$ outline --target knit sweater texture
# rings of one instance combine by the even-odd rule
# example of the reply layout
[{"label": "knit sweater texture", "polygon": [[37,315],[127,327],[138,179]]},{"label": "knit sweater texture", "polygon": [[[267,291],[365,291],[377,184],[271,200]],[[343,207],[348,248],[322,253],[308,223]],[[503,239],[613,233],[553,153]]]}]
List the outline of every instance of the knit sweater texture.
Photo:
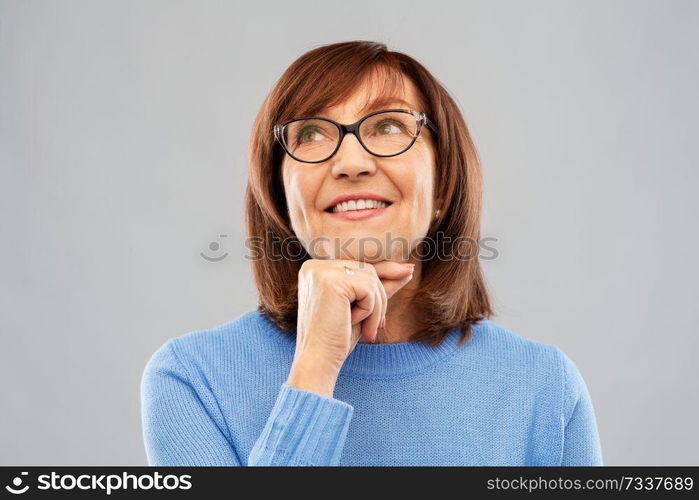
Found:
[{"label": "knit sweater texture", "polygon": [[586,384],[574,361],[556,345],[527,339],[485,318],[472,327],[472,339],[459,346],[459,328],[453,329],[437,347],[419,341],[379,344],[358,343],[342,366],[332,398],[286,385],[294,353],[296,332],[284,333],[263,312],[251,310],[226,323],[170,338],[152,354],[142,373],[140,390],[143,440],[149,466],[288,466],[321,466],[496,465],[555,466],[604,465],[593,404]]}]

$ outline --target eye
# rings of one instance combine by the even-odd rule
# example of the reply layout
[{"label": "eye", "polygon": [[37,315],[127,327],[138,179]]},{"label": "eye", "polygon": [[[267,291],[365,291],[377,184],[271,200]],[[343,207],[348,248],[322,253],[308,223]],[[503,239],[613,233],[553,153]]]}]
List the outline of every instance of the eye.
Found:
[{"label": "eye", "polygon": [[316,127],[307,126],[300,128],[297,134],[296,141],[298,143],[312,142],[319,139],[314,139],[316,133],[322,135],[322,131]]},{"label": "eye", "polygon": [[405,132],[405,128],[404,124],[396,120],[389,119],[385,119],[378,122],[375,127],[376,132],[380,135],[388,135]]}]

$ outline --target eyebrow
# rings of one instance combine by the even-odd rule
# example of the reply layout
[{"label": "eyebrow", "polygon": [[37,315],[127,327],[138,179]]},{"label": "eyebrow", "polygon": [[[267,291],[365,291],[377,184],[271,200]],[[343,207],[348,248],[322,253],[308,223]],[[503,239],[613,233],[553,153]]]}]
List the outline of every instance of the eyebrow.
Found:
[{"label": "eyebrow", "polygon": [[[362,109],[358,110],[365,115],[378,110],[386,108],[393,108],[395,103],[408,109],[414,110],[417,109],[413,104],[401,98],[395,97],[381,97],[383,98],[376,99],[367,104]],[[327,112],[323,111],[321,112],[317,112],[314,116],[328,117]]]},{"label": "eyebrow", "polygon": [[414,105],[400,98],[392,97],[387,97],[385,98],[381,98],[373,101],[362,109],[361,111],[367,113],[390,106],[390,105],[397,104],[405,106],[409,109],[414,109]]}]

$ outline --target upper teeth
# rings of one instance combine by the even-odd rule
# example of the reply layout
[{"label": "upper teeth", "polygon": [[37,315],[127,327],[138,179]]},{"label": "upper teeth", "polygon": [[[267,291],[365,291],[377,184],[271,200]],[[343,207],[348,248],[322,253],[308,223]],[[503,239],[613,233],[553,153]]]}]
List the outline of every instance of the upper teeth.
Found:
[{"label": "upper teeth", "polygon": [[342,212],[352,210],[371,209],[384,208],[387,206],[386,202],[377,200],[367,199],[360,199],[358,200],[351,200],[339,203],[331,208],[333,212]]}]

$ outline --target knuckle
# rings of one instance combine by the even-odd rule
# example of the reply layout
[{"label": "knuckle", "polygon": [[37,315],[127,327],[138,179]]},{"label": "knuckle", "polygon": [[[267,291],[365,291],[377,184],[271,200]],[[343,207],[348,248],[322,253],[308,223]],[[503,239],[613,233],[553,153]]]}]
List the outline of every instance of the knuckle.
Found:
[{"label": "knuckle", "polygon": [[315,259],[306,259],[302,264],[299,269],[299,274],[304,273],[304,274],[309,272],[313,269],[316,264]]}]

